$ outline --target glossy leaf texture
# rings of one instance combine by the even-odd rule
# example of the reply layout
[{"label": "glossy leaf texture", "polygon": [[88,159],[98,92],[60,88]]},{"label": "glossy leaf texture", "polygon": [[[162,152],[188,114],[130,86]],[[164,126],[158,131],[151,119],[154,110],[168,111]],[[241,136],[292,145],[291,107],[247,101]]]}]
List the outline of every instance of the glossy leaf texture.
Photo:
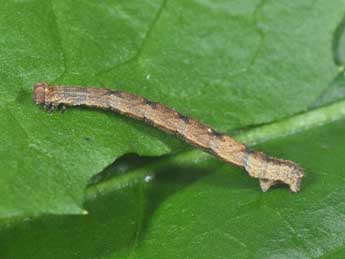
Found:
[{"label": "glossy leaf texture", "polygon": [[31,99],[33,82],[42,81],[63,85],[75,84],[105,86],[125,90],[171,106],[187,115],[197,118],[219,130],[229,132],[234,129],[273,121],[306,110],[325,91],[341,65],[335,62],[334,51],[341,41],[340,32],[345,5],[343,0],[321,1],[314,2],[306,1],[220,1],[212,2],[207,0],[181,1],[47,1],[38,0],[20,1],[2,0],[0,14],[0,56],[1,64],[0,101],[1,127],[0,144],[0,219],[20,218],[48,213],[57,214],[81,214],[85,187],[90,178],[122,155],[128,153],[150,156],[155,156],[178,152],[187,148],[180,141],[145,125],[110,113],[80,109],[72,109],[63,114],[59,113],[47,114],[32,103]]},{"label": "glossy leaf texture", "polygon": [[[232,215],[241,215],[242,205],[248,203],[249,221],[259,214],[261,202],[271,204],[262,210],[260,215],[266,215],[267,223],[250,227],[272,236],[265,228],[271,222],[285,222],[277,232],[282,233],[290,222],[291,231],[299,229],[283,216],[267,220],[275,205],[286,204],[289,215],[307,208],[302,201],[312,199],[310,192],[321,195],[323,182],[306,180],[309,196],[293,196],[283,189],[264,195],[260,193],[254,180],[234,172],[239,171],[208,158],[198,159],[186,168],[174,164],[154,163],[151,173],[159,178],[147,184],[138,183],[134,174],[124,179],[119,190],[111,195],[88,202],[84,208],[85,188],[91,178],[124,154],[133,153],[143,156],[184,155],[189,148],[179,140],[139,122],[106,112],[83,109],[71,109],[64,113],[46,113],[31,101],[33,83],[47,80],[50,84],[66,85],[105,86],[128,91],[163,103],[213,126],[219,131],[232,132],[238,129],[276,121],[342,99],[345,95],[342,70],[344,66],[343,32],[345,4],[344,0],[320,1],[221,1],[196,0],[190,1],[85,1],[50,1],[36,0],[20,1],[0,0],[0,164],[0,223],[11,224],[17,220],[30,218],[29,222],[1,231],[1,251],[11,258],[22,255],[40,255],[49,257],[56,239],[64,249],[55,252],[60,255],[94,257],[98,254],[112,257],[131,254],[140,256],[155,252],[150,250],[163,237],[173,245],[170,252],[169,243],[160,243],[167,256],[182,245],[181,233],[185,234],[185,243],[196,236],[190,247],[198,248],[200,256],[203,250],[197,245],[210,236],[227,252],[225,244],[233,240],[242,251],[251,246],[250,238],[255,238],[254,232],[249,233],[247,242],[243,242],[234,234],[221,233],[223,229],[214,227],[222,216],[226,228],[233,224],[244,227]],[[297,160],[304,167],[321,177],[324,169],[313,167],[314,160],[302,154],[313,148],[306,143],[296,146],[292,137],[271,144],[264,144],[262,148],[278,156]],[[42,241],[49,249],[36,248],[28,252],[29,235],[48,236],[48,229],[61,233]],[[99,243],[88,247],[89,241],[80,228],[99,237]],[[71,239],[62,240],[65,235],[71,238],[77,234],[83,243],[73,249]],[[16,255],[10,242],[17,235],[21,236]],[[322,160],[316,156],[322,151],[321,146],[315,146],[315,165],[319,167]],[[330,170],[338,170],[332,177],[340,177],[342,165],[334,163]],[[325,247],[320,254],[340,246],[340,242]],[[297,232],[290,243],[299,243],[301,232]],[[41,216],[47,214],[81,214],[78,216]],[[297,253],[302,256],[312,254],[308,249]],[[340,178],[334,178],[334,184],[340,184]],[[222,187],[222,183],[230,183],[229,188]],[[199,218],[203,209],[206,218]],[[263,139],[270,140],[269,131]],[[31,222],[32,216],[42,217]],[[169,203],[170,196],[178,199]],[[215,247],[209,242],[206,248]],[[277,234],[277,241],[284,237]]]}]

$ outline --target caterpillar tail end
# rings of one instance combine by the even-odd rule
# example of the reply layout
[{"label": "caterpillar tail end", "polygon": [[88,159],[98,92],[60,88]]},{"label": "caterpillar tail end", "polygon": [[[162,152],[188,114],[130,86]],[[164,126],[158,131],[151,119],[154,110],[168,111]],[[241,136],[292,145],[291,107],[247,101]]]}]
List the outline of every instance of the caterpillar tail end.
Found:
[{"label": "caterpillar tail end", "polygon": [[301,189],[301,183],[304,176],[304,171],[302,168],[292,161],[280,159],[272,157],[260,152],[250,151],[246,151],[246,155],[244,158],[244,167],[249,174],[251,176],[259,179],[261,189],[264,193],[269,190],[271,186],[277,185],[284,184],[288,185],[291,192],[299,192]]}]

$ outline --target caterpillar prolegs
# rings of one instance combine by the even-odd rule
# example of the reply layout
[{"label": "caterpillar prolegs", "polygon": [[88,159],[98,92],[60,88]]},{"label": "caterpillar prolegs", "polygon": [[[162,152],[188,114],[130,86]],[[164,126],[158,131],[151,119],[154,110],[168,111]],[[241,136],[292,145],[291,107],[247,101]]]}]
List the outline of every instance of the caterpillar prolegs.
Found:
[{"label": "caterpillar prolegs", "polygon": [[304,175],[304,170],[294,162],[271,157],[263,153],[251,150],[243,144],[239,142],[227,135],[218,133],[208,126],[198,121],[180,114],[177,111],[159,103],[150,101],[142,97],[131,94],[123,91],[100,88],[86,87],[80,87],[50,86],[46,83],[37,83],[34,87],[33,99],[36,104],[43,104],[54,108],[61,104],[67,106],[85,106],[109,110],[137,119],[143,120],[151,125],[169,133],[178,135],[187,142],[211,154],[228,163],[244,168],[252,177],[260,179],[259,180],[262,191],[267,191],[271,186],[282,183],[287,184],[292,192],[298,192],[301,187],[301,182]]}]

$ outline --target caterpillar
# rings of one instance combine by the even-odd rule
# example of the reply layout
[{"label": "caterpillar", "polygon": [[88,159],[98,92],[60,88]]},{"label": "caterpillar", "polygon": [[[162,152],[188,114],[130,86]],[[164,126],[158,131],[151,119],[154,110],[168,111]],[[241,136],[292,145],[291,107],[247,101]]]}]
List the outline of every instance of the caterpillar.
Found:
[{"label": "caterpillar", "polygon": [[124,91],[101,88],[87,87],[50,86],[46,83],[35,83],[33,91],[33,101],[37,104],[42,104],[53,109],[60,105],[69,106],[84,106],[91,107],[113,111],[145,122],[168,133],[177,135],[190,144],[207,152],[228,163],[245,169],[251,177],[258,178],[262,191],[265,192],[272,186],[279,184],[287,184],[292,192],[296,192],[300,191],[302,178],[304,177],[304,170],[293,161],[279,159],[251,149],[227,135],[219,133],[214,130],[210,127],[196,120],[183,115],[171,108],[157,102],[150,101],[143,97],[132,94]]}]

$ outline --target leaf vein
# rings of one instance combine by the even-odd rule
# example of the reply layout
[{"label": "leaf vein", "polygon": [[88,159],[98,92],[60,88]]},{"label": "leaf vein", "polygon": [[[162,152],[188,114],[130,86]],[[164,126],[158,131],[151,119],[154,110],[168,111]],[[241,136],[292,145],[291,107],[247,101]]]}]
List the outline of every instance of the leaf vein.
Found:
[{"label": "leaf vein", "polygon": [[139,59],[142,53],[142,52],[151,36],[153,32],[154,28],[158,23],[163,12],[167,4],[168,0],[163,0],[163,1],[158,10],[155,16],[146,33],[143,38],[142,42],[137,51],[133,56],[125,61],[115,65],[107,69],[99,71],[92,76],[96,78],[102,74],[109,72],[115,69],[135,61]]}]

